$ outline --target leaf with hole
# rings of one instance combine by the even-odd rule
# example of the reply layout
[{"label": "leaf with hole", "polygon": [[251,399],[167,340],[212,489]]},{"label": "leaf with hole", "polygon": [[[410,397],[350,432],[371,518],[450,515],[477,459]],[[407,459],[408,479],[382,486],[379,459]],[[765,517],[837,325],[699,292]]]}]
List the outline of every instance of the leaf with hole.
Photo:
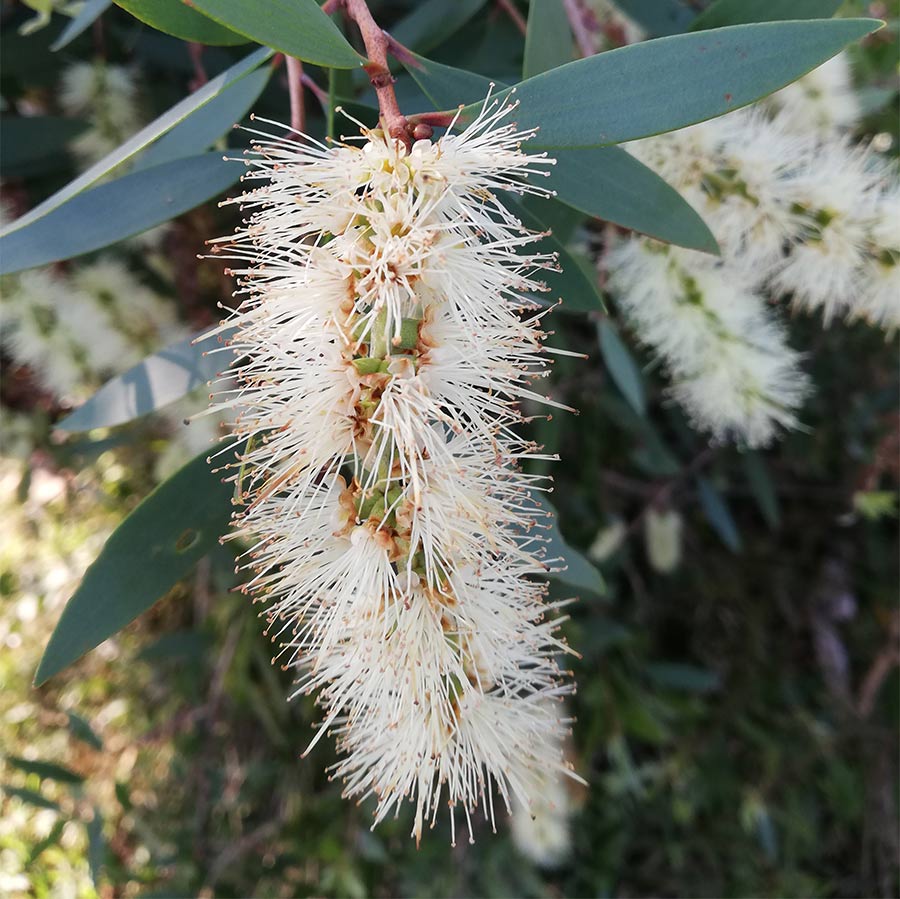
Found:
[{"label": "leaf with hole", "polygon": [[35,677],[35,684],[40,685],[121,629],[149,608],[176,583],[190,572],[196,562],[214,548],[228,527],[232,506],[232,487],[222,482],[223,474],[213,472],[204,453],[186,465],[143,500],[109,538],[65,608],[45,650]]},{"label": "leaf with hole", "polygon": [[314,0],[210,0],[191,0],[192,6],[217,22],[259,43],[296,58],[322,66],[348,69],[360,66],[364,61],[351,46],[337,27]]},{"label": "leaf with hole", "polygon": [[0,274],[8,274],[84,254],[118,242],[170,220],[220,194],[237,181],[244,170],[240,163],[223,160],[219,153],[208,153],[166,163],[132,173],[79,194],[61,206],[27,226],[0,237]]}]

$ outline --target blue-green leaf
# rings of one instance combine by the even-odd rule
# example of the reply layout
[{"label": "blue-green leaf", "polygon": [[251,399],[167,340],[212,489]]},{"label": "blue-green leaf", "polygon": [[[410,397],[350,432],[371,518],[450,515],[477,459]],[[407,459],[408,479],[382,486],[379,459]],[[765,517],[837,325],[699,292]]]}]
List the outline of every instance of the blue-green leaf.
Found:
[{"label": "blue-green leaf", "polygon": [[36,807],[56,811],[60,811],[59,805],[55,802],[32,790],[4,785],[2,788],[7,795],[17,798],[24,802]]},{"label": "blue-green leaf", "polygon": [[780,514],[777,494],[766,464],[764,458],[757,452],[747,450],[742,455],[742,460],[746,477],[752,494],[769,527],[774,530],[780,526]]},{"label": "blue-green leaf", "polygon": [[323,66],[339,68],[357,68],[363,61],[335,25],[314,0],[210,0],[191,0],[191,5],[213,20],[262,44],[299,59]]},{"label": "blue-green leaf", "polygon": [[116,0],[116,4],[130,13],[139,20],[158,30],[187,41],[209,45],[234,45],[248,42],[248,38],[221,25],[191,8],[189,4],[180,0]]},{"label": "blue-green leaf", "polygon": [[65,47],[92,25],[112,4],[112,0],[86,0],[78,14],[73,17],[50,47],[51,51],[57,51]]},{"label": "blue-green leaf", "polygon": [[527,26],[523,67],[523,78],[529,78],[571,61],[574,56],[574,43],[565,8],[561,0],[531,0]]},{"label": "blue-green leaf", "polygon": [[89,745],[96,750],[102,750],[103,746],[102,741],[87,721],[81,716],[71,711],[67,713],[69,728],[73,736]]},{"label": "blue-green leaf", "polygon": [[390,30],[391,35],[402,45],[423,53],[443,42],[473,17],[485,4],[486,0],[455,0],[451,4],[445,0],[426,0],[416,4],[412,12],[397,22]]},{"label": "blue-green leaf", "polygon": [[[557,161],[543,185],[555,191],[559,200],[587,214],[648,235],[664,241],[712,253],[719,251],[715,239],[704,221],[682,196],[657,175],[625,151],[617,147],[597,147],[585,149],[554,149],[552,154]],[[438,109],[451,109],[460,104],[471,104],[487,96],[492,83],[482,76],[415,56],[415,62],[407,65],[408,71]]]},{"label": "blue-green leaf", "polygon": [[701,505],[709,523],[725,545],[734,552],[739,552],[743,546],[736,524],[725,500],[720,493],[706,477],[698,477],[696,481]]},{"label": "blue-green leaf", "polygon": [[265,66],[226,87],[218,96],[177,125],[144,152],[135,164],[135,170],[146,168],[176,159],[200,153],[208,148],[234,125],[244,117],[262,92],[269,80],[271,69]]},{"label": "blue-green leaf", "polygon": [[630,18],[652,36],[664,36],[682,33],[688,29],[695,17],[695,13],[686,3],[679,0],[615,0],[615,5]]},{"label": "blue-green leaf", "polygon": [[66,145],[87,127],[86,121],[53,116],[4,116],[0,117],[0,160],[5,178],[24,177],[45,171],[47,167],[58,166],[60,161],[65,162]]},{"label": "blue-green leaf", "polygon": [[201,88],[175,105],[63,188],[2,230],[0,235],[6,235],[20,229],[65,203],[98,181],[113,169],[132,157],[193,113],[207,104],[229,85],[252,72],[273,53],[267,48],[260,48],[214,78]]},{"label": "blue-green leaf", "polygon": [[600,573],[586,557],[568,543],[562,534],[558,522],[558,513],[547,499],[541,498],[539,505],[546,511],[552,513],[551,528],[546,535],[549,541],[547,545],[546,554],[547,559],[561,559],[563,570],[550,573],[550,577],[576,589],[598,595],[603,595],[607,589]]},{"label": "blue-green leaf", "polygon": [[110,380],[83,404],[56,425],[59,429],[70,432],[82,432],[96,428],[116,426],[167,406],[199,387],[206,384],[233,360],[231,353],[209,352],[218,348],[214,339],[201,340],[201,333],[168,346],[149,356],[127,371]]},{"label": "blue-green leaf", "polygon": [[96,561],[89,567],[80,585],[66,606],[41,660],[35,679],[38,686],[125,626],[150,607],[181,578],[188,574],[195,563],[214,547],[230,521],[232,489],[222,482],[222,474],[214,473],[203,453],[191,461],[144,499],[108,539]]},{"label": "blue-green leaf", "polygon": [[813,19],[826,19],[834,15],[844,0],[792,0],[788,3],[783,0],[714,0],[691,24],[690,30],[703,30],[725,26],[758,22]]},{"label": "blue-green leaf", "polygon": [[608,320],[603,320],[598,325],[599,342],[604,361],[615,383],[633,410],[640,416],[646,416],[646,400],[641,372],[631,353],[621,339],[614,325]]},{"label": "blue-green leaf", "polygon": [[178,216],[224,191],[238,180],[244,169],[239,163],[224,161],[219,153],[208,153],[186,159],[180,159],[133,173],[80,194],[36,221],[0,238],[0,274],[7,274],[88,253],[142,232]]},{"label": "blue-green leaf", "polygon": [[[549,149],[585,147],[614,144],[680,128],[736,110],[782,87],[829,59],[850,43],[881,27],[880,21],[868,19],[832,19],[751,24],[667,37],[635,44],[575,61],[524,81],[516,87],[518,126],[541,128],[532,146]],[[464,121],[473,118],[481,107],[477,103],[464,111]]]},{"label": "blue-green leaf", "polygon": [[648,664],[645,669],[647,676],[662,687],[696,693],[704,694],[716,691],[721,688],[721,679],[717,672],[695,666],[690,664],[661,662]]},{"label": "blue-green leaf", "polygon": [[55,763],[32,760],[14,756],[6,756],[6,762],[13,767],[28,774],[36,774],[41,780],[48,779],[67,784],[79,784],[83,782],[84,778],[73,770]]},{"label": "blue-green leaf", "polygon": [[103,817],[99,809],[94,805],[92,816],[86,827],[88,839],[88,860],[91,877],[95,887],[99,886],[100,877],[104,866],[107,849],[106,843],[103,833]]}]

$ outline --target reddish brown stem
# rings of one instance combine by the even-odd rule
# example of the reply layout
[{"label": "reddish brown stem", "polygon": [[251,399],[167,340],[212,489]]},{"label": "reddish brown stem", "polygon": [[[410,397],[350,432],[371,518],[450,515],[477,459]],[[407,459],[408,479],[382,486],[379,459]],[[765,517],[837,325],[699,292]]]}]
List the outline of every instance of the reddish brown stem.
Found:
[{"label": "reddish brown stem", "polygon": [[303,69],[301,61],[289,55],[286,59],[288,86],[289,90],[291,118],[290,123],[293,130],[301,133],[305,131],[305,111],[303,91]]},{"label": "reddish brown stem", "polygon": [[391,45],[391,39],[375,22],[365,0],[327,0],[322,8],[327,14],[343,8],[349,18],[354,21],[359,29],[365,47],[368,60],[364,67],[375,90],[379,105],[381,126],[389,136],[401,141],[409,148],[412,140],[407,121],[400,110],[394,88],[394,79],[389,70],[387,55]]}]

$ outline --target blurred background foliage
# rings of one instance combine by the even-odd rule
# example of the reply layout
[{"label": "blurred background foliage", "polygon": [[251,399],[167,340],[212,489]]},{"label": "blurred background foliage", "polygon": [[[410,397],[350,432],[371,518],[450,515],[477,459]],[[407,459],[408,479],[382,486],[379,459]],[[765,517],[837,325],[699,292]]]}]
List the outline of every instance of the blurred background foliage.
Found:
[{"label": "blurred background foliage", "polygon": [[[0,554],[0,743],[1,747],[0,894],[41,896],[875,896],[897,895],[898,571],[897,540],[898,432],[896,343],[865,327],[791,322],[818,389],[803,411],[806,426],[763,455],[709,447],[662,396],[664,381],[604,314],[555,315],[556,342],[590,357],[558,363],[553,393],[581,411],[545,422],[539,439],[560,455],[554,497],[564,535],[602,570],[607,589],[572,606],[567,641],[579,649],[572,758],[591,788],[572,797],[571,852],[558,865],[541,868],[519,854],[506,830],[452,850],[442,823],[417,852],[404,819],[368,831],[369,810],[346,804],[325,772],[333,757],[327,740],[301,761],[317,711],[307,699],[286,703],[291,677],[270,664],[271,650],[250,604],[233,592],[233,558],[224,550],[213,554],[149,613],[38,690],[30,686],[37,663],[65,602],[112,529],[151,487],[204,446],[211,429],[180,422],[205,404],[205,395],[121,428],[64,436],[53,425],[107,377],[128,367],[130,345],[146,352],[211,324],[232,289],[217,263],[197,259],[206,238],[231,231],[234,212],[209,202],[154,232],[104,251],[98,288],[92,256],[43,272],[53,289],[78,298],[81,322],[56,320],[49,306],[33,344],[3,344],[1,497],[5,536]],[[4,218],[21,215],[179,98],[246,54],[246,46],[197,48],[143,26],[116,6],[58,51],[53,51],[76,6],[48,1],[2,4],[0,71]],[[389,0],[372,4],[381,22],[405,43],[437,60],[512,83],[522,69],[523,39],[504,3],[460,3],[453,33],[446,35],[446,6]],[[860,130],[897,154],[897,3],[847,2],[841,12],[887,17],[890,27],[854,50],[854,68],[867,116]],[[283,67],[275,69],[254,108],[259,115],[285,119],[288,100]],[[51,289],[22,279],[4,282],[3,318],[17,320],[27,290]],[[586,260],[603,238],[603,224],[586,221],[573,230],[571,247]],[[596,2],[595,25],[609,47],[624,40],[619,21]],[[77,365],[60,372],[39,351],[51,340],[64,340]],[[411,78],[401,73],[397,87],[402,106],[428,108]],[[30,136],[19,118],[53,116],[52,129]],[[323,135],[325,118],[309,94],[308,128]],[[129,298],[141,295],[141,326],[126,323]],[[341,93],[364,96],[365,88],[342,73]]]}]

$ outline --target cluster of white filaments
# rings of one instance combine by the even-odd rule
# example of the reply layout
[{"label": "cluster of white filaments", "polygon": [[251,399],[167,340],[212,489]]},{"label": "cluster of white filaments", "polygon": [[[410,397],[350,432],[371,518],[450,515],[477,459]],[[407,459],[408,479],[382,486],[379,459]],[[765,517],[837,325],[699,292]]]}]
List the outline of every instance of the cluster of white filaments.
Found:
[{"label": "cluster of white filaments", "polygon": [[667,180],[701,213],[720,245],[721,257],[664,245],[642,236],[619,241],[605,257],[612,291],[639,338],[664,361],[672,380],[672,396],[687,409],[696,427],[751,446],[768,445],[780,429],[797,426],[797,412],[810,389],[800,354],[791,349],[769,300],[787,298],[797,310],[820,313],[826,324],[838,315],[892,331],[900,328],[900,199],[895,170],[869,148],[852,145],[845,131],[858,114],[845,60],[840,57],[773,97],[767,109],[742,111],[683,130],[636,142],[628,149]]},{"label": "cluster of white filaments", "polygon": [[298,673],[298,692],[316,694],[325,714],[318,735],[334,732],[343,755],[333,770],[350,798],[376,797],[375,825],[409,800],[415,807],[414,836],[448,805],[455,840],[454,808],[462,808],[472,834],[471,813],[479,807],[494,826],[496,792],[507,811],[515,800],[525,803],[550,771],[572,773],[561,752],[561,731],[568,725],[552,708],[568,690],[556,661],[566,648],[557,631],[560,620],[541,580],[555,561],[544,558],[544,515],[536,498],[547,483],[520,470],[524,460],[549,458],[519,434],[521,399],[547,401],[530,385],[548,372],[534,275],[556,263],[552,257],[522,250],[537,239],[505,207],[497,191],[539,192],[522,180],[551,161],[520,150],[525,133],[506,120],[514,106],[490,100],[467,130],[407,147],[364,128],[361,145],[263,136],[251,151],[247,179],[261,184],[232,201],[251,213],[245,228],[216,243],[215,251],[234,261],[242,303],[228,323],[239,386],[218,396],[218,408],[233,411],[234,432],[242,443],[234,473],[242,501],[234,532],[249,543],[241,567],[252,572],[244,589],[268,605],[265,613],[282,662]]}]

